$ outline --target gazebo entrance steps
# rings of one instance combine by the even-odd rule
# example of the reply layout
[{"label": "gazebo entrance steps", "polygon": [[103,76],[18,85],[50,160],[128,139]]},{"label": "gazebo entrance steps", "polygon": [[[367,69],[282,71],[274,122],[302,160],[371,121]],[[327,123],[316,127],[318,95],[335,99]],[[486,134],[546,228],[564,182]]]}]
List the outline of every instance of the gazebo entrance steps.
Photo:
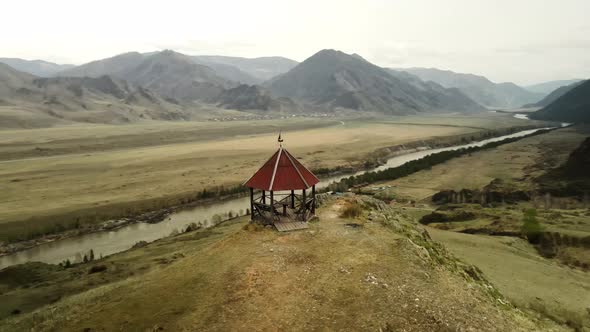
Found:
[{"label": "gazebo entrance steps", "polygon": [[280,232],[285,232],[299,230],[308,228],[308,224],[307,222],[297,221],[284,221],[282,222],[275,222],[274,225],[276,229]]}]

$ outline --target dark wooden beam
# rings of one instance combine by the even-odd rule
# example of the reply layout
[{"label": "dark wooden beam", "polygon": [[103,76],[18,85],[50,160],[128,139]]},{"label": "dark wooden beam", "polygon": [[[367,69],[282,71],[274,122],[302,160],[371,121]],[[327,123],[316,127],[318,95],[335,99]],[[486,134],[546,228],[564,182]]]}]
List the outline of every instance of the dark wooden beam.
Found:
[{"label": "dark wooden beam", "polygon": [[294,190],[291,190],[291,208],[294,209],[295,207],[295,194]]},{"label": "dark wooden beam", "polygon": [[274,194],[273,190],[270,190],[270,204],[271,218],[271,222],[275,221],[274,220]]},{"label": "dark wooden beam", "polygon": [[254,189],[252,188],[250,188],[250,210],[251,220],[254,221]]},{"label": "dark wooden beam", "polygon": [[265,192],[266,191],[262,190],[262,203],[265,204],[266,204],[266,197]]},{"label": "dark wooden beam", "polygon": [[312,188],[312,201],[311,211],[315,216],[316,202],[316,194],[315,185],[313,185]]},{"label": "dark wooden beam", "polygon": [[305,221],[307,212],[306,195],[306,189],[303,189],[302,192],[302,200],[303,198],[302,207],[302,217],[303,221]]}]

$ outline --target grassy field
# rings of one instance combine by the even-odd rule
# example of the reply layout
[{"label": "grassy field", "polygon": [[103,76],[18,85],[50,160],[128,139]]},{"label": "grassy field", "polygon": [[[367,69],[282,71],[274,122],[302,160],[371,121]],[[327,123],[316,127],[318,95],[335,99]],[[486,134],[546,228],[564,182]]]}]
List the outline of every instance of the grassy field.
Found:
[{"label": "grassy field", "polygon": [[519,190],[531,190],[535,185],[526,179],[540,175],[547,170],[564,162],[568,156],[590,133],[590,128],[565,128],[542,135],[530,137],[510,144],[503,145],[495,149],[483,151],[451,160],[445,163],[400,179],[385,184],[393,187],[388,189],[389,195],[401,197],[419,201],[427,199],[434,194],[442,190],[481,189],[495,179],[501,179],[504,185]]},{"label": "grassy field", "polygon": [[442,243],[458,257],[468,263],[478,266],[495,286],[513,302],[521,307],[533,309],[566,324],[567,320],[571,326],[590,328],[590,321],[587,310],[590,299],[590,273],[557,264],[553,261],[540,257],[534,248],[524,240],[510,237],[496,237],[466,234],[428,228],[428,231],[434,240]]},{"label": "grassy field", "polygon": [[97,125],[25,130],[0,130],[0,176],[4,188],[0,193],[0,240],[12,239],[59,224],[63,226],[77,221],[92,222],[177,203],[205,188],[242,184],[276,148],[276,134],[282,128],[286,146],[309,167],[314,168],[357,165],[378,148],[430,138],[473,133],[483,130],[528,124],[507,115],[490,113],[471,117],[461,116],[438,116],[365,119],[302,119],[254,121],[168,123],[118,126]]},{"label": "grassy field", "polygon": [[[59,330],[64,331],[158,330],[173,331],[295,330],[374,331],[560,331],[565,329],[547,321],[540,321],[502,304],[500,297],[475,270],[459,262],[421,235],[414,220],[383,206],[372,211],[367,207],[378,203],[365,201],[360,217],[341,218],[343,210],[355,203],[354,198],[340,198],[319,209],[319,222],[310,223],[310,230],[287,233],[252,226],[246,228],[243,218],[211,228],[160,240],[139,249],[134,249],[94,262],[63,269],[34,264],[12,267],[0,273],[0,331],[34,330],[39,331]],[[104,266],[105,271],[89,274],[91,266]]]}]

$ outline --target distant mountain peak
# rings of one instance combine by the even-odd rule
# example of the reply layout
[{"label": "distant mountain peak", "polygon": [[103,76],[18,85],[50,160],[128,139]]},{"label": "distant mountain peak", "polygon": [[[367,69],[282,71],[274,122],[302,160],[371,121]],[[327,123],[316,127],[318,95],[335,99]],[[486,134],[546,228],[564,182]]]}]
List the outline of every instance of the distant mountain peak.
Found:
[{"label": "distant mountain peak", "polygon": [[52,76],[61,71],[75,66],[66,64],[58,64],[50,62],[43,60],[28,60],[17,58],[0,58],[0,62],[9,66],[19,71],[31,74],[36,76],[45,77]]},{"label": "distant mountain peak", "polygon": [[[269,85],[270,91],[276,95],[330,108],[342,108],[366,111],[374,111],[395,114],[406,114],[424,111],[443,110],[450,110],[448,101],[454,98],[461,99],[465,103],[455,103],[453,111],[479,110],[481,107],[464,96],[448,91],[441,87],[437,89],[426,87],[427,92],[422,91],[396,76],[390,74],[383,69],[367,61],[358,55],[351,55],[334,49],[323,49],[311,56],[288,72],[271,81]],[[454,93],[453,97],[449,96]]]},{"label": "distant mountain peak", "polygon": [[398,69],[417,76],[424,81],[431,81],[441,85],[447,88],[456,88],[460,90],[469,97],[483,106],[497,108],[516,108],[529,103],[535,102],[544,97],[544,94],[535,93],[527,90],[511,82],[495,83],[484,76],[466,73],[459,73],[449,70],[444,70],[433,68],[423,68],[416,67],[412,68]]}]

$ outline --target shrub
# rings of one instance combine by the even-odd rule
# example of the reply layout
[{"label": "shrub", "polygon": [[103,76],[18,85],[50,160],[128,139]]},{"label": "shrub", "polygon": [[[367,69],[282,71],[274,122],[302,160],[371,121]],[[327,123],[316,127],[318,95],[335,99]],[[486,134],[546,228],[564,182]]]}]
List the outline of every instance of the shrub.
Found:
[{"label": "shrub", "polygon": [[449,218],[444,214],[436,212],[432,212],[431,214],[425,215],[419,220],[420,223],[426,225],[433,223],[448,222]]},{"label": "shrub", "polygon": [[536,217],[537,213],[535,209],[529,209],[524,212],[523,225],[521,231],[523,235],[525,235],[529,242],[533,244],[537,244],[540,243],[542,235],[542,228],[538,221]]},{"label": "shrub", "polygon": [[105,265],[96,265],[94,266],[93,266],[89,269],[88,274],[91,274],[105,271],[107,270],[107,266]]},{"label": "shrub", "polygon": [[193,222],[193,223],[188,224],[184,232],[186,233],[194,231],[201,228],[200,226]]},{"label": "shrub", "polygon": [[356,202],[353,202],[346,206],[343,211],[342,211],[340,216],[343,218],[355,218],[361,215],[363,210],[362,211],[362,207]]}]

